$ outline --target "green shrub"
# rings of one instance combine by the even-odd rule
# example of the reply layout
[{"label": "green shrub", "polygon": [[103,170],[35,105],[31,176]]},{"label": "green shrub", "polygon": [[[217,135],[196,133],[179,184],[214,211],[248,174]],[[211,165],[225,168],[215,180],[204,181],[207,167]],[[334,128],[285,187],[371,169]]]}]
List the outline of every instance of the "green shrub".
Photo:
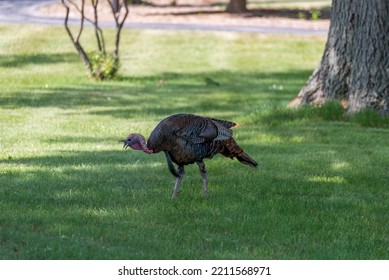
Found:
[{"label": "green shrub", "polygon": [[316,20],[320,19],[321,13],[319,10],[314,10],[310,12],[311,14],[311,20]]},{"label": "green shrub", "polygon": [[119,64],[112,55],[108,55],[100,52],[95,52],[90,55],[91,59],[92,69],[92,77],[97,79],[100,80],[111,79],[115,78],[119,69]]}]

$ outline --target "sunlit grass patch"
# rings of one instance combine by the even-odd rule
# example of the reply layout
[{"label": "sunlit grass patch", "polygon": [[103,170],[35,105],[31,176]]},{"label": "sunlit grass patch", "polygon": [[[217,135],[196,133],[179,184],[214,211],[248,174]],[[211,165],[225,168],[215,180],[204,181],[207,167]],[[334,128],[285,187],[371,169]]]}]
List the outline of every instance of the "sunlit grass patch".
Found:
[{"label": "sunlit grass patch", "polygon": [[[369,114],[350,117],[335,103],[320,107],[305,107],[300,110],[286,108],[287,103],[295,97],[319,61],[324,42],[323,37],[302,37],[203,32],[124,31],[123,37],[121,78],[103,83],[89,80],[62,28],[43,26],[12,26],[0,28],[0,35],[8,41],[0,51],[0,149],[0,256],[5,259],[371,259],[386,259],[388,243],[387,209],[389,177],[387,171],[389,150],[386,121]],[[160,120],[171,114],[182,112],[194,113],[231,120],[239,124],[234,129],[235,140],[260,164],[260,169],[253,169],[219,155],[206,162],[209,180],[210,198],[204,198],[201,178],[196,165],[188,166],[179,197],[174,201],[170,197],[175,180],[168,171],[163,154],[150,155],[130,150],[123,150],[120,141],[130,132],[139,132],[147,136]],[[43,40],[47,34],[51,40]]]}]

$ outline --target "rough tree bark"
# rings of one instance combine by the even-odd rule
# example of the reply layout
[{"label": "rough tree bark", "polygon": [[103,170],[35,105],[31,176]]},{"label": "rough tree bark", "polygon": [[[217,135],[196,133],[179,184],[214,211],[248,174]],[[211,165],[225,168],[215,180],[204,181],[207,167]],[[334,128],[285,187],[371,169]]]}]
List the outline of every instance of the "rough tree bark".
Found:
[{"label": "rough tree bark", "polygon": [[330,100],[340,100],[348,113],[355,113],[367,108],[371,108],[381,111],[387,112],[389,105],[389,0],[332,0],[331,22],[327,41],[321,62],[299,94],[291,103],[292,107],[304,104],[322,104]]}]

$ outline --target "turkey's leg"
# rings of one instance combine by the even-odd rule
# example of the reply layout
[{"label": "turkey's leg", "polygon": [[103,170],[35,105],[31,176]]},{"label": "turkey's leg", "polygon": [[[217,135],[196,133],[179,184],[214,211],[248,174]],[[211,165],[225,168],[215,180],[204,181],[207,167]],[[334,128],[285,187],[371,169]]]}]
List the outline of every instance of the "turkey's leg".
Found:
[{"label": "turkey's leg", "polygon": [[177,196],[179,189],[181,183],[185,172],[184,170],[184,166],[179,166],[177,171],[178,175],[177,179],[176,180],[174,190],[172,196],[172,198],[175,198]]},{"label": "turkey's leg", "polygon": [[202,176],[203,180],[204,195],[207,197],[208,195],[208,187],[207,172],[205,168],[205,165],[203,161],[199,161],[201,162],[197,162],[197,163],[199,167],[201,176]]}]

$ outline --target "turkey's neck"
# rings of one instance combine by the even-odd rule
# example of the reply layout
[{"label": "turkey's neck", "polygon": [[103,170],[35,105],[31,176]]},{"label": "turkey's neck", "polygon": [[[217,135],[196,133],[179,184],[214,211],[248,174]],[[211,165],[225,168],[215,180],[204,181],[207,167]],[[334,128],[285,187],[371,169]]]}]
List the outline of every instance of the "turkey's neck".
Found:
[{"label": "turkey's neck", "polygon": [[140,145],[142,150],[146,153],[151,154],[154,152],[153,150],[148,148],[145,138],[142,136],[141,138],[140,136],[139,143]]}]

